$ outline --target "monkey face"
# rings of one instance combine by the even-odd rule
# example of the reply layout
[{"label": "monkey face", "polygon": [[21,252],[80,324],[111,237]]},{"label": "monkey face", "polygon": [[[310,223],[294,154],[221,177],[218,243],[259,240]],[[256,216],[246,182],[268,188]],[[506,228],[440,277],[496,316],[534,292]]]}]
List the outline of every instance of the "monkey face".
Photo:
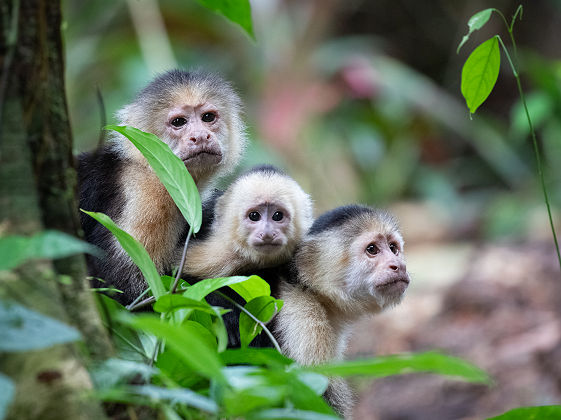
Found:
[{"label": "monkey face", "polygon": [[346,279],[346,286],[350,294],[360,300],[373,299],[380,308],[399,303],[410,281],[403,255],[403,241],[398,232],[382,233],[378,230],[363,232],[352,243],[350,249],[350,263]]},{"label": "monkey face", "polygon": [[277,258],[287,252],[286,247],[291,228],[291,213],[284,207],[276,203],[264,202],[250,207],[246,210],[241,224],[241,228],[244,232],[243,237],[247,238],[247,246],[254,250],[261,258]]},{"label": "monkey face", "polygon": [[220,112],[213,104],[207,102],[193,106],[188,104],[172,107],[167,114],[165,121],[165,136],[172,150],[185,164],[192,176],[196,179],[206,172],[215,172],[217,166],[223,161],[224,147],[224,140],[226,128]]}]

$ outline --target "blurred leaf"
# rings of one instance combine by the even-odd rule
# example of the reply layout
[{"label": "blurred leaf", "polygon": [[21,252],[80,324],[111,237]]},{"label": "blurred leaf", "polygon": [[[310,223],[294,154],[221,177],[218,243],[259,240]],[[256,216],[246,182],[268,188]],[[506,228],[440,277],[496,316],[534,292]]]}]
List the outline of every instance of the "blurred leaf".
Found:
[{"label": "blurred leaf", "polygon": [[248,277],[246,281],[239,283],[235,283],[228,285],[237,293],[247,302],[257,297],[262,296],[270,296],[270,285],[264,280],[260,276],[253,275]]},{"label": "blurred leaf", "polygon": [[321,396],[325,393],[329,384],[329,380],[326,376],[312,372],[298,372],[297,375],[299,380],[307,386],[318,395]]},{"label": "blurred leaf", "polygon": [[98,256],[102,254],[99,249],[94,246],[62,232],[48,230],[30,237],[13,235],[0,238],[0,270],[10,270],[31,259],[56,259],[78,254],[87,253]]},{"label": "blurred leaf", "polygon": [[471,114],[475,113],[477,109],[486,99],[490,94],[498,78],[500,63],[500,55],[498,37],[494,36],[477,47],[470,55],[463,66],[461,79],[461,90]]},{"label": "blurred leaf", "polygon": [[561,405],[551,405],[549,406],[522,407],[511,410],[499,416],[489,418],[488,420],[556,420],[561,418]]},{"label": "blurred leaf", "polygon": [[0,301],[0,352],[12,352],[34,350],[45,348],[55,345],[75,341],[80,339],[80,334],[76,329],[44,315],[26,308],[16,303],[7,301]]},{"label": "blurred leaf", "polygon": [[299,410],[288,408],[277,408],[260,411],[247,416],[248,420],[269,420],[267,419],[276,420],[330,420],[339,419],[341,418],[335,415],[323,414],[312,411]]},{"label": "blurred leaf", "polygon": [[162,321],[157,318],[148,315],[136,316],[125,316],[121,313],[120,320],[135,328],[152,334],[161,339],[166,339],[166,345],[169,345],[185,363],[198,373],[208,378],[224,381],[224,377],[221,370],[222,364],[218,356],[216,349],[216,345],[212,346],[209,342],[208,336],[201,332],[204,327],[195,322],[188,323],[180,325],[175,325]]},{"label": "blurred leaf", "polygon": [[248,34],[251,38],[255,40],[255,37],[252,24],[251,8],[249,0],[198,0],[199,3],[213,11],[223,15],[229,20],[241,26]]},{"label": "blurred leaf", "polygon": [[467,361],[435,352],[424,352],[426,353],[384,356],[371,359],[341,362],[302,368],[304,370],[318,372],[330,376],[359,376],[380,377],[417,372],[433,373],[457,377],[468,382],[490,384],[491,380],[487,373]]},{"label": "blurred leaf", "polygon": [[92,217],[108,229],[116,238],[120,244],[132,260],[138,267],[141,271],[145,279],[149,286],[152,293],[156,299],[165,294],[166,292],[157,269],[143,245],[128,233],[121,229],[106,215],[102,213],[85,211],[80,209],[85,213]]},{"label": "blurred leaf", "polygon": [[[278,311],[282,308],[283,302],[282,300],[278,300],[270,296],[259,296],[249,301],[244,307],[258,319],[264,323],[269,322]],[[262,331],[262,327],[246,314],[246,313],[242,312],[240,313],[239,324],[241,347],[247,347],[256,336]]]},{"label": "blurred leaf", "polygon": [[[235,284],[244,282],[258,276],[245,277],[247,276],[234,276],[228,277],[210,279],[206,279],[198,282],[188,288],[182,296],[196,300],[200,300],[207,296],[210,293],[224,286],[231,286]],[[246,288],[237,288],[245,293]],[[251,280],[249,284],[255,284],[255,280]]]},{"label": "blurred leaf", "polygon": [[[553,115],[555,111],[555,105],[551,97],[547,94],[543,92],[538,91],[528,94],[526,97],[526,102],[534,129],[538,129],[541,125]],[[530,130],[525,110],[522,101],[518,100],[511,110],[511,128],[513,133],[519,136],[525,136],[529,134]]]},{"label": "blurred leaf", "polygon": [[8,411],[9,406],[14,396],[15,392],[15,386],[12,380],[8,377],[0,373],[0,420],[4,419]]},{"label": "blurred leaf", "polygon": [[287,366],[293,363],[292,360],[279,353],[276,349],[268,348],[259,348],[245,347],[247,348],[228,349],[220,355],[224,364],[228,365],[247,364],[274,367],[282,367]]},{"label": "blurred leaf", "polygon": [[475,31],[480,29],[487,23],[490,18],[492,13],[496,9],[490,8],[481,11],[475,14],[469,19],[468,23],[469,33],[463,37],[457,49],[457,54],[459,51],[464,44],[469,38],[471,34]]},{"label": "blurred leaf", "polygon": [[530,218],[531,202],[518,195],[505,194],[503,195],[498,195],[492,199],[483,215],[483,230],[485,235],[488,239],[495,240],[500,238],[521,239],[526,235],[526,231]]},{"label": "blurred leaf", "polygon": [[202,208],[200,196],[195,183],[188,171],[183,161],[173,153],[167,144],[162,141],[156,136],[150,133],[146,133],[133,127],[109,125],[105,128],[119,132],[130,140],[144,156],[156,174],[167,190],[184,217],[192,228],[194,233],[198,232],[201,226],[202,218]]},{"label": "blurred leaf", "polygon": [[219,409],[214,401],[191,390],[183,388],[164,388],[152,385],[143,385],[139,386],[129,386],[120,388],[116,388],[96,394],[99,398],[105,401],[126,402],[131,401],[131,396],[133,401],[138,402],[138,399],[133,397],[143,397],[147,400],[145,404],[149,402],[154,403],[159,403],[165,401],[171,402],[173,404],[182,404],[197,408],[208,413],[216,413]]},{"label": "blurred leaf", "polygon": [[97,389],[109,388],[113,387],[119,383],[124,383],[133,379],[138,376],[145,382],[146,382],[159,371],[158,370],[143,363],[139,363],[134,361],[111,358],[105,361],[92,369],[90,373],[93,381]]}]

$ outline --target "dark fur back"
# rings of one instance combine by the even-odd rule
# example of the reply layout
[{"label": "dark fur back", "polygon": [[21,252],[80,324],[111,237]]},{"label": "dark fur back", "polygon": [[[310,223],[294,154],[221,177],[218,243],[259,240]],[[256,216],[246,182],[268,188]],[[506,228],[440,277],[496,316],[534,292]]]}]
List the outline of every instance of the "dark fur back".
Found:
[{"label": "dark fur back", "polygon": [[341,226],[349,220],[359,216],[365,213],[375,213],[376,211],[372,208],[360,205],[346,205],[330,210],[318,217],[312,225],[309,231],[309,234],[314,235],[333,228]]}]

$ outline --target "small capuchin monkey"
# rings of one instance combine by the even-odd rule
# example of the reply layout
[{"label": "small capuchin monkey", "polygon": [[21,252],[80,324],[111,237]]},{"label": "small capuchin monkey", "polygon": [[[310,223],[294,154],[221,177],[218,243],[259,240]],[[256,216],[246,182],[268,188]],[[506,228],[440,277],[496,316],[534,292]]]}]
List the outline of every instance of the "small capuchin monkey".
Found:
[{"label": "small capuchin monkey", "polygon": [[[400,302],[410,281],[403,255],[403,240],[395,218],[385,211],[357,205],[348,205],[331,210],[319,217],[297,249],[293,261],[294,274],[290,282],[282,282],[279,296],[284,302],[284,306],[276,318],[275,333],[284,354],[302,365],[312,365],[342,359],[350,326],[361,317],[379,312]],[[350,418],[355,396],[342,378],[332,378],[324,396],[333,407],[346,418]]]},{"label": "small capuchin monkey", "polygon": [[[271,165],[257,166],[236,179],[223,193],[217,192],[203,207],[203,219],[206,220],[205,230],[195,237],[187,250],[183,272],[189,279],[201,279],[240,275],[259,275],[271,285],[271,294],[277,297],[279,279],[288,273],[288,265],[297,246],[313,222],[313,209],[312,200],[292,178]],[[207,299],[211,304],[233,309],[224,318],[228,332],[230,347],[239,347],[239,310],[232,307],[231,303],[216,295],[210,295]],[[268,338],[259,336],[253,344],[259,346],[269,346]],[[222,292],[242,304],[238,295],[227,287]]]},{"label": "small capuchin monkey", "polygon": [[[218,176],[231,172],[239,163],[246,141],[241,100],[230,84],[218,76],[210,73],[172,70],[157,77],[139,93],[134,101],[116,113],[120,123],[157,135],[182,160],[203,195]],[[174,202],[145,159],[132,143],[119,134],[113,133],[109,143],[96,150],[79,156],[79,191],[81,208],[90,211],[103,212],[112,218],[118,226],[133,236],[144,245],[160,273],[170,272],[175,261],[179,240],[187,228],[187,224]],[[128,304],[138,296],[147,286],[140,272],[107,229],[83,213],[81,219],[87,241],[101,248],[106,254],[103,259],[88,258],[89,274],[125,292],[114,297],[123,304]],[[102,284],[94,281],[94,285]]]}]

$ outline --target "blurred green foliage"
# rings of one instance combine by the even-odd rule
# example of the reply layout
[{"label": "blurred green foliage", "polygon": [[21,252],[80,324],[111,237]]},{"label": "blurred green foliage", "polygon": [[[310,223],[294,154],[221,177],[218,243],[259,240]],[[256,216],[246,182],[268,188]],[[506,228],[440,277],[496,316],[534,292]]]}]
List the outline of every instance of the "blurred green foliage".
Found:
[{"label": "blurred green foliage", "polygon": [[[421,7],[417,2],[309,1],[260,0],[252,2],[255,42],[234,25],[194,1],[163,0],[111,2],[107,0],[82,4],[66,1],[65,28],[69,104],[77,152],[93,148],[98,143],[102,121],[96,90],[101,92],[108,124],[114,122],[113,114],[158,72],[173,66],[209,68],[232,80],[247,105],[246,117],[252,142],[241,170],[255,163],[270,162],[286,168],[308,191],[313,191],[318,212],[351,201],[383,206],[403,199],[439,205],[456,223],[450,237],[487,238],[523,238],[533,233],[530,213],[541,203],[527,130],[511,74],[501,75],[492,96],[471,122],[460,94],[460,69],[471,49],[465,47],[458,56],[454,51],[465,32],[465,21],[477,11],[490,6],[482,1],[435,2],[429,7]],[[561,6],[555,0],[540,0],[525,7],[524,18],[516,28],[524,86],[543,150],[554,210],[561,204],[561,172],[561,67],[558,45],[550,30],[561,18]],[[478,43],[500,30],[493,20],[471,37]],[[493,5],[511,16],[519,3],[507,0],[497,0]],[[505,201],[528,203],[504,207]]]}]

